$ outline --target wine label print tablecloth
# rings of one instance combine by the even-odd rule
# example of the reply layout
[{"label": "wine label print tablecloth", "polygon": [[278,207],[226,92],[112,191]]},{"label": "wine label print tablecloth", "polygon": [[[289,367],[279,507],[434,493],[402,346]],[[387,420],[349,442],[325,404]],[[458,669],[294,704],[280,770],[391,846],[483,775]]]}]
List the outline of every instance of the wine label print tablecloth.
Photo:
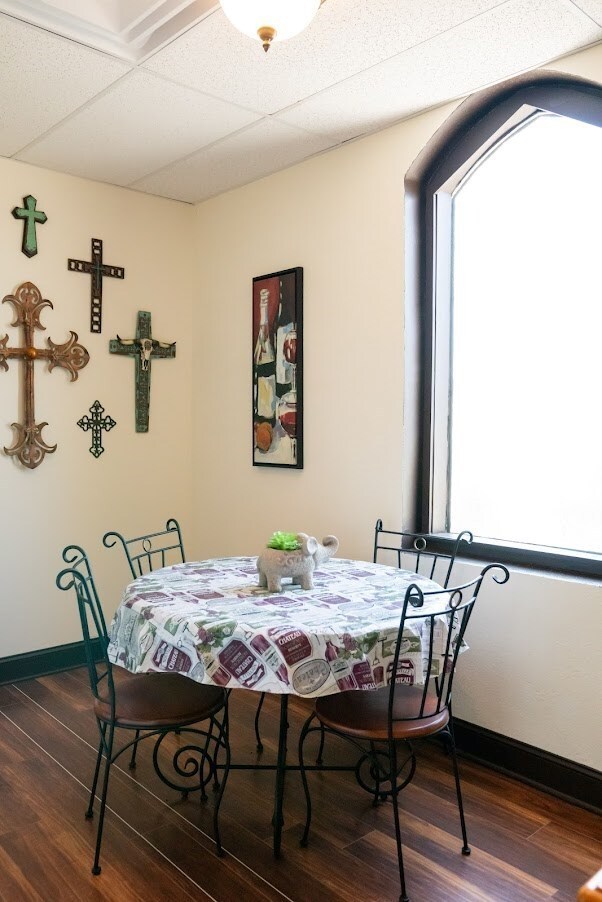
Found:
[{"label": "wine label print tablecloth", "polygon": [[[407,587],[416,582],[424,592],[441,589],[435,582],[397,568],[336,558],[314,573],[314,588],[309,591],[285,584],[281,593],[271,594],[257,586],[256,558],[238,557],[180,564],[140,577],[127,587],[110,629],[109,660],[134,672],[164,671],[181,673],[202,683],[314,697],[351,689],[374,689],[389,683],[401,610]],[[406,622],[397,679],[410,684],[423,685],[423,666],[428,655],[429,635],[423,620]],[[447,617],[441,617],[433,638],[435,665],[444,652],[447,636]],[[440,594],[430,605],[442,606]],[[419,611],[429,613],[429,600]]]}]

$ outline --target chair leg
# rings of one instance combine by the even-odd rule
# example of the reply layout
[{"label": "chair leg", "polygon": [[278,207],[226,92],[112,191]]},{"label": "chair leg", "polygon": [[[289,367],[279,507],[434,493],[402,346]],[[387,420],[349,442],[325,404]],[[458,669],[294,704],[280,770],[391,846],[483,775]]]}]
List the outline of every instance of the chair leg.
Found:
[{"label": "chair leg", "polygon": [[[200,780],[200,798],[204,803],[208,798],[205,787],[205,765],[209,751],[211,741],[213,738],[213,731],[215,723],[214,719],[212,717],[208,727],[201,767],[199,772]],[[215,766],[217,762],[218,746],[216,742],[215,758],[213,770],[214,776],[214,782],[216,779],[217,771]],[[210,778],[212,773],[209,773],[208,781]]]},{"label": "chair leg", "polygon": [[129,769],[131,770],[135,769],[136,765],[136,756],[138,744],[138,740],[140,735],[140,731],[136,729],[135,740],[134,744],[132,747],[132,751],[130,760],[129,765]]},{"label": "chair leg", "polygon": [[400,902],[410,902],[406,893],[400,825],[398,805],[398,799],[397,772],[398,768],[397,755],[397,749],[394,741],[389,741],[389,759],[390,773],[391,791],[393,806],[397,850],[400,881],[401,889]]},{"label": "chair leg", "polygon": [[103,779],[103,784],[100,809],[98,823],[96,845],[94,863],[92,868],[92,872],[95,876],[101,873],[101,868],[99,864],[100,852],[103,830],[107,796],[110,770],[112,762],[112,754],[115,724],[111,723],[108,726],[108,738],[105,744],[105,767]]},{"label": "chair leg", "polygon": [[218,815],[229,772],[230,764],[230,751],[228,735],[227,707],[224,712],[224,718],[222,724],[217,721],[211,721],[216,725],[218,730],[215,739],[215,751],[214,762],[217,762],[218,749],[223,746],[225,753],[225,762],[224,771],[215,803],[213,822],[214,836],[216,844],[218,857],[224,856],[219,829]]},{"label": "chair leg", "polygon": [[[216,744],[215,760],[214,762],[213,787],[213,792],[219,792],[220,784],[217,767],[217,763],[219,748]],[[209,732],[210,732],[211,738],[213,738],[213,721],[212,721]],[[219,734],[219,728],[218,730],[218,736]]]},{"label": "chair leg", "polygon": [[[374,742],[370,741],[370,751],[374,761],[374,778],[375,786],[374,791],[373,806],[377,807],[379,802],[380,790],[380,770],[376,753]],[[386,799],[386,794],[383,794],[385,798],[381,800]]]},{"label": "chair leg", "polygon": [[93,809],[101,762],[105,739],[106,729],[106,724],[99,724],[99,728],[101,735],[93,778],[88,807],[85,814],[86,819],[91,819],[93,816]]},{"label": "chair leg", "polygon": [[261,741],[260,733],[259,728],[259,723],[260,715],[265,699],[265,692],[262,692],[260,698],[257,708],[255,716],[255,732],[257,744],[257,751],[261,753],[263,750],[263,745]]},{"label": "chair leg", "polygon": [[323,764],[323,754],[325,739],[325,732],[324,727],[322,723],[320,723],[320,743],[316,761],[317,766]]},{"label": "chair leg", "polygon": [[455,743],[452,729],[448,727],[444,732],[451,752],[458,804],[463,842],[462,854],[467,855],[471,855],[471,850],[468,844],[460,780]]},{"label": "chair leg", "polygon": [[217,764],[218,764],[219,750],[221,746],[219,742],[220,734],[223,733],[223,743],[225,746],[228,742],[229,716],[229,700],[230,690],[226,694],[225,706],[223,712],[221,726],[218,720],[212,720],[209,732],[213,735],[213,725],[216,724],[218,728],[218,741],[216,741],[216,748],[214,760],[214,771],[213,788],[214,792],[219,791],[220,787]]},{"label": "chair leg", "polygon": [[[310,793],[304,763],[303,746],[305,739],[308,734],[310,726],[316,716],[313,712],[305,723],[300,733],[298,751],[300,770],[301,777],[306,800],[306,819],[304,831],[300,844],[304,847],[308,845],[308,838],[312,816],[312,809]],[[321,734],[323,740],[324,734],[323,725],[320,722]]]}]

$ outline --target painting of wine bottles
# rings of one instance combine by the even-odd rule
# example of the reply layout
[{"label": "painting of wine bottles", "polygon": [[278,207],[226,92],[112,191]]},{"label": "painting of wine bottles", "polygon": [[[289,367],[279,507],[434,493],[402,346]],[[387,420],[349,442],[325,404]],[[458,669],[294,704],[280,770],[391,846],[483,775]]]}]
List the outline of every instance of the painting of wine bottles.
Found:
[{"label": "painting of wine bottles", "polygon": [[253,385],[253,465],[287,467],[303,469],[303,356],[302,323],[303,267],[296,267],[282,271],[253,278],[253,332],[252,337],[253,359],[252,365]]}]

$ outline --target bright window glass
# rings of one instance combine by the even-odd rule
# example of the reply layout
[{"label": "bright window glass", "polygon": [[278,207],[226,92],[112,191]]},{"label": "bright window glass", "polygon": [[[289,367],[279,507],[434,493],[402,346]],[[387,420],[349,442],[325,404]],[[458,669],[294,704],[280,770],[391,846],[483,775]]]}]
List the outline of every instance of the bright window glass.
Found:
[{"label": "bright window glass", "polygon": [[467,527],[480,537],[600,553],[602,547],[602,129],[556,115],[539,115],[517,130],[477,166],[456,192],[453,202],[453,338],[449,529],[455,532]]}]

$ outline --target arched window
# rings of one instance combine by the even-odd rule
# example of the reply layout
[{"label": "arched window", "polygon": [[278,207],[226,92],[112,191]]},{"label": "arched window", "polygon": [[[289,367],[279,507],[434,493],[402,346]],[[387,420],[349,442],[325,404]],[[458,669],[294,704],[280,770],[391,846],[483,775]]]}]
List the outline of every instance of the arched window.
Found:
[{"label": "arched window", "polygon": [[474,555],[560,571],[602,576],[602,144],[602,86],[546,73],[517,79],[467,100],[433,139],[407,176],[406,376],[404,525],[443,537],[469,527],[475,532]]}]

